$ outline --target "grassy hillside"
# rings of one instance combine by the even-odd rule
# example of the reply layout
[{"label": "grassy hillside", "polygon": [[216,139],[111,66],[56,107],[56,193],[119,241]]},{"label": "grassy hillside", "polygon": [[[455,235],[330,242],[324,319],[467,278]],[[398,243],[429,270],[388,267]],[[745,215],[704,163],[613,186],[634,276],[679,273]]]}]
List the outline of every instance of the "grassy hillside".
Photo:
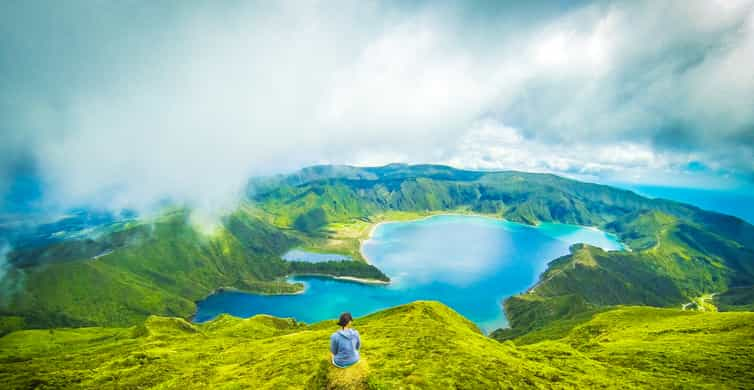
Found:
[{"label": "grassy hillside", "polygon": [[31,387],[70,388],[162,387],[179,388],[532,388],[636,387],[645,388],[742,388],[754,386],[754,313],[703,313],[666,309],[623,307],[596,314],[564,330],[546,331],[539,341],[518,345],[511,342],[499,343],[482,335],[472,323],[438,302],[416,302],[356,319],[355,325],[363,337],[362,363],[346,370],[332,369],[327,362],[329,334],[337,328],[332,320],[308,326],[291,320],[263,316],[241,319],[225,315],[202,325],[193,325],[179,318],[151,317],[141,325],[128,328],[90,328],[18,331],[0,338],[0,379],[6,388],[27,388]]},{"label": "grassy hillside", "polygon": [[[263,293],[297,292],[302,286],[285,283],[283,277],[291,273],[316,273],[388,279],[380,270],[362,263],[297,264],[281,261],[280,254],[295,246],[347,254],[360,261],[359,244],[375,222],[450,211],[491,215],[531,224],[544,221],[596,226],[616,234],[633,250],[629,252],[605,252],[589,247],[576,248],[573,254],[554,261],[537,286],[528,293],[508,300],[505,305],[513,329],[506,337],[519,335],[553,321],[619,303],[677,307],[697,297],[754,285],[754,227],[738,219],[674,202],[648,199],[628,191],[565,179],[552,175],[515,172],[470,172],[442,166],[393,164],[384,167],[366,168],[335,166],[310,167],[292,175],[253,179],[248,187],[248,200],[214,226],[196,226],[187,210],[177,210],[153,220],[136,220],[121,224],[101,236],[57,241],[49,245],[16,248],[8,256],[11,266],[0,285],[0,334],[13,329],[95,325],[122,326],[137,324],[151,314],[190,317],[195,307],[194,302],[222,286]],[[721,294],[721,307],[747,308],[752,294],[737,294],[733,305],[723,303],[729,295]]]},{"label": "grassy hillside", "polygon": [[[701,210],[695,207],[661,199],[648,199],[631,192],[600,185],[577,182],[552,175],[515,172],[472,172],[437,166],[410,166],[395,164],[386,167],[366,168],[320,166],[301,171],[296,175],[267,180],[263,185],[252,181],[250,195],[270,217],[270,222],[279,226],[319,234],[322,240],[309,241],[310,246],[330,249],[353,255],[359,242],[354,237],[363,238],[363,221],[380,220],[374,217],[397,212],[429,214],[444,211],[458,211],[496,215],[514,221],[533,224],[543,221],[595,226],[616,234],[630,248],[630,252],[604,252],[597,248],[577,247],[571,255],[553,261],[537,286],[525,294],[513,297],[505,302],[506,313],[514,329],[495,333],[500,338],[514,337],[558,319],[616,304],[633,304],[676,307],[704,294],[723,293],[729,289],[754,285],[754,227],[737,218]],[[737,294],[737,307],[741,308],[752,303],[750,294]]]},{"label": "grassy hillside", "polygon": [[292,175],[252,180],[249,186],[249,197],[271,214],[277,226],[294,226],[296,219],[319,208],[323,211],[325,221],[315,217],[320,223],[344,221],[354,218],[371,216],[386,211],[425,211],[467,208],[476,212],[502,215],[509,220],[528,223],[543,221],[598,226],[611,222],[632,212],[644,210],[654,210],[713,227],[738,240],[754,240],[754,228],[737,218],[703,211],[695,207],[665,200],[647,199],[632,192],[607,186],[575,181],[553,175],[518,172],[478,172],[459,170],[442,166],[393,164],[384,167],[364,168],[333,166],[311,167]]},{"label": "grassy hillside", "polygon": [[[496,332],[494,336],[500,339],[512,338],[542,326],[554,320],[572,317],[580,312],[587,312],[604,306],[627,304],[675,307],[702,295],[728,291],[732,286],[751,285],[754,281],[754,273],[751,268],[754,263],[754,251],[735,242],[669,215],[658,212],[643,212],[607,225],[621,232],[626,242],[635,250],[628,252],[606,252],[598,248],[582,245],[574,246],[571,254],[552,261],[538,283],[526,293],[508,298],[503,304],[512,328]],[[732,293],[722,295],[724,302],[733,301],[740,305],[751,304],[751,294],[736,294],[737,300],[727,299]],[[738,291],[734,286],[730,291]]]},{"label": "grassy hillside", "polygon": [[246,205],[225,217],[222,223],[210,226],[198,226],[191,221],[190,210],[179,210],[166,213],[153,220],[132,223],[124,228],[94,239],[70,240],[48,246],[15,251],[10,259],[14,265],[7,277],[0,281],[0,335],[15,329],[97,325],[126,326],[142,322],[150,313],[188,318],[196,311],[195,303],[223,286],[246,291],[264,293],[290,293],[300,291],[303,285],[286,283],[284,277],[291,274],[321,274],[389,280],[380,270],[362,262],[331,262],[315,264],[283,261],[280,257],[286,250],[301,243],[298,238],[258,218]]},{"label": "grassy hillside", "polygon": [[[49,252],[14,269],[2,282],[2,291],[6,292],[0,310],[0,314],[16,321],[6,320],[6,324],[25,327],[86,326],[101,324],[125,326],[140,322],[153,313],[185,317],[191,316],[195,309],[194,301],[201,299],[219,287],[230,286],[241,289],[268,292],[291,292],[299,290],[301,286],[288,284],[277,279],[289,273],[287,264],[279,258],[278,253],[296,242],[273,227],[266,226],[259,221],[248,225],[232,222],[227,227],[217,226],[210,231],[202,233],[192,225],[187,212],[178,211],[103,238],[96,245],[109,249],[98,256],[48,260]],[[56,246],[70,245],[72,253],[84,253],[76,249],[80,242],[70,241]],[[113,242],[113,237],[127,236],[130,240]]]}]

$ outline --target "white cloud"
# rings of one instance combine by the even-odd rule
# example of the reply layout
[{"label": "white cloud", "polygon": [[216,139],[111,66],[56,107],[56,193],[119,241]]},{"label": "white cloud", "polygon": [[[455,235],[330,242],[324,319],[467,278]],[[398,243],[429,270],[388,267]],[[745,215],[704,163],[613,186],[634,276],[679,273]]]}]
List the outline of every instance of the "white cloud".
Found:
[{"label": "white cloud", "polygon": [[[314,163],[448,162],[470,168],[510,168],[555,172],[595,179],[624,175],[638,181],[676,177],[689,162],[698,161],[721,173],[752,174],[754,79],[750,70],[754,56],[754,13],[751,1],[727,2],[618,2],[589,4],[549,19],[537,19],[506,27],[494,17],[469,21],[462,8],[399,7],[378,3],[266,3],[232,8],[183,6],[165,11],[159,23],[133,24],[141,19],[117,4],[90,11],[105,19],[99,24],[83,17],[72,4],[52,18],[37,13],[27,20],[7,11],[5,29],[14,29],[7,46],[12,86],[0,92],[4,156],[32,155],[52,189],[52,199],[65,204],[87,201],[114,207],[143,207],[167,197],[212,209],[227,204],[249,175],[279,172]],[[0,157],[1,169],[8,171],[9,162]],[[33,53],[22,49],[30,45],[37,48]]]},{"label": "white cloud", "polygon": [[[524,137],[520,131],[489,118],[476,122],[464,133],[456,150],[452,151],[444,162],[451,165],[486,170],[516,170],[555,173],[583,180],[649,184],[679,186],[692,186],[709,185],[710,174],[691,173],[685,168],[689,163],[699,160],[695,153],[668,152],[658,153],[650,146],[626,141],[602,144],[585,142],[554,145],[542,143],[536,140]],[[730,181],[717,179],[716,186],[732,185]]]}]

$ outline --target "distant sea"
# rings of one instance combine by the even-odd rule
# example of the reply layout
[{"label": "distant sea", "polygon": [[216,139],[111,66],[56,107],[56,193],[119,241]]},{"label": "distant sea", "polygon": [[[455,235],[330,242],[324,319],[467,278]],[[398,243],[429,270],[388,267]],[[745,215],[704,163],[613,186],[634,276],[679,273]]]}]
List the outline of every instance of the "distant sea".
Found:
[{"label": "distant sea", "polygon": [[652,186],[641,186],[621,185],[611,184],[615,186],[631,190],[643,196],[654,198],[662,198],[690,204],[708,210],[736,216],[754,225],[754,190],[748,192],[741,190],[729,191],[687,188]]}]

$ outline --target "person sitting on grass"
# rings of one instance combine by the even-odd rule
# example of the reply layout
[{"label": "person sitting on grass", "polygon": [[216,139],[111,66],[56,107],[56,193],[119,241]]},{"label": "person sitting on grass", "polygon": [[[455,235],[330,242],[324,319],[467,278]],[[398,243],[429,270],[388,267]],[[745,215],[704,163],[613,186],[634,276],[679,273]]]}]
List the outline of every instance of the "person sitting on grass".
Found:
[{"label": "person sitting on grass", "polygon": [[332,334],[330,340],[331,361],[336,367],[345,368],[357,364],[360,358],[359,351],[361,345],[359,332],[351,328],[353,319],[350,313],[346,312],[340,315],[338,325],[342,328]]}]

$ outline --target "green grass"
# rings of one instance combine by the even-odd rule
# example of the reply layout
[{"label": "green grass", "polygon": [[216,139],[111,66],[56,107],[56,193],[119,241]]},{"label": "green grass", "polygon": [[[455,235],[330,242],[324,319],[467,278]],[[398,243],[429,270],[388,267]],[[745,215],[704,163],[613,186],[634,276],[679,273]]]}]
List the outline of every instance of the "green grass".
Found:
[{"label": "green grass", "polygon": [[[508,298],[504,304],[512,329],[496,332],[496,338],[511,339],[546,325],[550,322],[570,318],[581,312],[588,312],[600,307],[623,304],[677,307],[692,301],[698,302],[693,307],[708,310],[716,309],[710,294],[728,290],[732,285],[753,283],[753,275],[750,271],[754,252],[740,243],[705,229],[697,224],[657,211],[646,211],[632,214],[606,226],[617,231],[632,247],[632,251],[606,252],[598,248],[582,245],[574,246],[571,254],[552,261],[536,286],[525,293]],[[751,303],[751,295],[744,295],[736,302]]]},{"label": "green grass", "polygon": [[389,282],[390,278],[377,268],[372,265],[356,261],[331,261],[312,263],[314,262],[307,262],[293,261],[289,263],[289,270],[292,274],[303,275],[325,275],[339,277],[351,277],[374,280],[385,282]]},{"label": "green grass", "polygon": [[[3,279],[4,284],[18,283],[21,287],[7,298],[0,307],[0,318],[22,318],[24,328],[106,325],[125,326],[141,322],[150,314],[190,317],[195,311],[195,303],[220,287],[231,287],[243,290],[268,293],[291,292],[299,291],[303,286],[279,280],[289,272],[287,264],[275,253],[296,242],[273,227],[266,226],[260,222],[252,222],[245,226],[231,225],[230,229],[219,225],[209,234],[201,233],[190,224],[186,213],[178,212],[132,228],[140,234],[132,234],[133,240],[104,256],[60,262],[43,262],[36,266],[15,270],[11,277]],[[0,321],[0,333],[17,328],[18,321]],[[233,235],[231,229],[243,234]]]},{"label": "green grass", "polygon": [[347,375],[351,388],[581,388],[593,387],[638,388],[744,388],[754,385],[754,313],[705,313],[626,306],[598,313],[575,326],[526,345],[498,342],[486,337],[470,322],[444,305],[434,302],[415,302],[356,319],[354,325],[363,336],[362,363],[343,372],[328,366],[328,336],[337,328],[332,320],[308,326],[292,320],[263,316],[241,319],[225,315],[203,325],[193,325],[179,318],[151,317],[142,325],[129,328],[89,328],[18,331],[0,338],[0,381],[8,388],[50,387],[55,388],[318,388],[335,387]]},{"label": "green grass", "polygon": [[[527,294],[511,298],[505,305],[513,330],[501,332],[512,338],[554,322],[617,304],[631,304],[675,307],[705,294],[733,291],[740,286],[754,286],[754,227],[739,219],[709,212],[675,202],[644,198],[628,191],[565,179],[552,175],[515,172],[472,172],[432,165],[408,166],[399,164],[373,168],[322,166],[309,168],[292,175],[253,180],[247,200],[215,226],[196,226],[187,210],[174,210],[156,219],[129,224],[95,240],[71,240],[45,248],[19,249],[8,255],[14,265],[0,283],[0,334],[16,329],[98,325],[125,326],[137,324],[151,314],[189,317],[195,309],[194,302],[222,287],[262,293],[283,293],[301,290],[301,285],[286,283],[283,278],[297,269],[279,258],[282,253],[293,247],[351,255],[356,261],[364,260],[358,250],[374,222],[410,219],[439,213],[458,212],[499,216],[514,221],[534,224],[544,221],[596,226],[616,234],[633,249],[629,252],[605,252],[595,248],[577,248],[573,254],[553,261],[537,286]],[[724,310],[748,308],[754,302],[751,294],[722,294],[713,304]],[[346,276],[380,276],[377,270],[360,265],[334,266],[331,272]],[[105,249],[113,249],[112,253],[93,259]]]}]

